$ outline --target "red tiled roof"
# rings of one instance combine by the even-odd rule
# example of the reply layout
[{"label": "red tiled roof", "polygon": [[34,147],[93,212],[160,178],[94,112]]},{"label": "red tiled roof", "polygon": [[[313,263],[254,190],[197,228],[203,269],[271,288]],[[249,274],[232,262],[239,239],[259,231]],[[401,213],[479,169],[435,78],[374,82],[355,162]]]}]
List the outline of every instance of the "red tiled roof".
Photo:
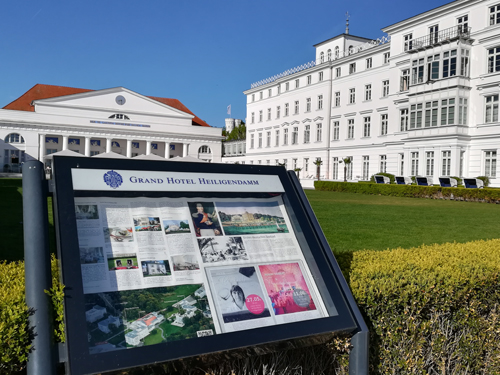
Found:
[{"label": "red tiled roof", "polygon": [[[96,90],[74,88],[70,87],[36,84],[22,96],[8,104],[3,109],[11,110],[28,111],[34,112],[34,107],[30,104],[35,100],[45,99],[94,91]],[[195,116],[192,120],[192,125],[211,127],[208,124],[199,118],[177,99],[162,98],[156,97],[149,97],[149,98],[189,114]]]}]

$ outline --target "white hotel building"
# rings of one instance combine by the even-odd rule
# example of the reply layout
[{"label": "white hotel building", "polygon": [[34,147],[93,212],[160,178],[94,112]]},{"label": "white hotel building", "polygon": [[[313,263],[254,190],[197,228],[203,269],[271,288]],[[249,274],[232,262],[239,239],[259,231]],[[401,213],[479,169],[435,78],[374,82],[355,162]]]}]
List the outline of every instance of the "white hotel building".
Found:
[{"label": "white hotel building", "polygon": [[498,117],[498,105],[500,89],[500,0],[457,0],[381,29],[387,36],[374,41],[345,33],[315,45],[316,57],[313,62],[253,84],[245,93],[247,97],[247,134],[246,155],[233,157],[229,160],[262,165],[286,163],[288,169],[302,168],[301,177],[315,175],[314,161],[319,158],[323,161],[320,174],[324,179],[343,180],[343,166],[340,161],[348,156],[352,160],[347,173],[348,180],[365,180],[380,171],[405,176],[431,176],[436,184],[440,176],[474,177],[483,175],[490,176],[491,186],[500,186],[500,173],[497,162],[500,146],[500,125]]}]

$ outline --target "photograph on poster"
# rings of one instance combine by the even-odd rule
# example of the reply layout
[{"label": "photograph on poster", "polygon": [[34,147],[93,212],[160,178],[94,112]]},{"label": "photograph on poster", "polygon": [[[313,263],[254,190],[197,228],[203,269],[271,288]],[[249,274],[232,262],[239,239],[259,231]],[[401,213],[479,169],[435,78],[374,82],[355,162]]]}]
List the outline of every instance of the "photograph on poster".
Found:
[{"label": "photograph on poster", "polygon": [[80,260],[81,264],[83,264],[104,263],[104,259],[103,248],[101,247],[81,247],[79,248],[80,252]]},{"label": "photograph on poster", "polygon": [[202,257],[203,263],[211,263],[229,261],[233,261],[248,260],[249,258],[241,237],[230,237],[220,238],[209,237],[197,239],[199,247]]},{"label": "photograph on poster", "polygon": [[181,255],[173,256],[172,259],[173,267],[174,271],[182,271],[195,270],[199,270],[200,268],[198,261],[195,255],[187,254],[183,254],[185,255]]},{"label": "photograph on poster", "polygon": [[265,295],[259,282],[255,267],[239,267],[241,268],[208,269],[212,280],[211,287],[212,293],[217,302],[217,306],[224,323],[230,323],[254,319],[270,317],[270,313],[265,303],[264,299]]},{"label": "photograph on poster", "polygon": [[153,288],[136,290],[89,294],[85,294],[86,316],[89,350],[91,354],[103,352],[158,344],[164,342],[188,339],[215,333],[215,329],[211,315],[203,284],[191,284],[178,286]]},{"label": "photograph on poster", "polygon": [[216,212],[213,202],[188,202],[189,210],[191,214],[194,227],[197,237],[212,236],[218,236],[222,235],[219,219]]},{"label": "photograph on poster", "polygon": [[99,219],[98,209],[97,205],[75,205],[75,211],[76,219],[79,220],[94,220]]},{"label": "photograph on poster", "polygon": [[259,234],[280,233],[288,233],[289,231],[282,212],[277,201],[261,202],[263,201],[245,202],[216,202],[217,211],[219,215],[225,235]]},{"label": "photograph on poster", "polygon": [[166,276],[170,276],[171,274],[170,265],[168,260],[145,260],[141,261],[141,265],[142,269],[143,277]]},{"label": "photograph on poster", "polygon": [[159,217],[133,217],[134,224],[135,230],[136,232],[151,231],[161,231],[161,228],[160,221]]},{"label": "photograph on poster", "polygon": [[166,235],[173,234],[186,234],[191,232],[190,225],[189,227],[189,222],[186,218],[186,220],[163,220],[163,224],[165,233]]},{"label": "photograph on poster", "polygon": [[130,227],[112,227],[108,228],[103,228],[105,241],[108,243],[110,242],[133,242],[134,240],[133,233],[133,229]]},{"label": "photograph on poster", "polygon": [[123,254],[118,257],[114,257],[108,258],[108,267],[110,271],[122,270],[133,269],[138,269],[138,262],[136,254]]},{"label": "photograph on poster", "polygon": [[265,287],[272,304],[275,315],[289,314],[298,312],[316,310],[316,307],[299,265],[298,263],[286,263],[280,264],[260,265],[259,268]]}]

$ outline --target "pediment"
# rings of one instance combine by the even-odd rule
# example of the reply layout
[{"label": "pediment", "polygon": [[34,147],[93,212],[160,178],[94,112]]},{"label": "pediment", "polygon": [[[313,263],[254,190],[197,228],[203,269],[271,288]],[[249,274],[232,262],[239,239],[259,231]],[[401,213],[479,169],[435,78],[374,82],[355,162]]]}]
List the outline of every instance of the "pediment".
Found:
[{"label": "pediment", "polygon": [[[80,115],[85,116],[85,113],[92,113],[95,117],[95,113],[102,112],[104,119],[114,114],[171,117],[192,119],[194,116],[181,110],[122,87],[100,90],[76,94],[34,101],[35,111],[40,113],[61,114],[67,115],[70,110],[74,116]],[[181,103],[172,99],[172,103]]]}]

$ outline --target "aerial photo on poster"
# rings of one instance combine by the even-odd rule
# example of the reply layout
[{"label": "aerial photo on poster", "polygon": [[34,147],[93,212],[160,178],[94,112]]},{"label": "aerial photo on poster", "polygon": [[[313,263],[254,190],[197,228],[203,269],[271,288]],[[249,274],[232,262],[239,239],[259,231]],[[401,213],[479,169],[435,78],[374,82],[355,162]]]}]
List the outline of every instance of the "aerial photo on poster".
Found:
[{"label": "aerial photo on poster", "polygon": [[202,257],[203,263],[209,263],[229,261],[233,261],[248,260],[249,258],[241,237],[226,237],[222,238],[210,237],[205,238],[198,238],[198,244]]},{"label": "aerial photo on poster", "polygon": [[163,342],[180,340],[216,334],[210,309],[203,284],[191,284],[178,286],[153,288],[138,290],[90,294],[85,295],[85,304],[87,308],[85,313],[89,343],[89,350],[91,354],[129,348],[158,344]]},{"label": "aerial photo on poster", "polygon": [[161,231],[161,228],[160,221],[159,217],[133,217],[134,224],[135,230],[136,232],[151,231]]},{"label": "aerial photo on poster", "polygon": [[186,234],[191,232],[190,225],[189,227],[189,222],[186,218],[186,220],[163,220],[163,224],[165,233],[166,235],[173,234]]},{"label": "aerial photo on poster", "polygon": [[288,233],[289,231],[282,212],[277,201],[271,201],[267,202],[259,201],[255,201],[245,202],[241,201],[239,202],[216,202],[217,209],[225,235],[261,234],[278,233]]},{"label": "aerial photo on poster", "polygon": [[259,265],[259,269],[274,310],[275,315],[289,314],[298,312],[316,310],[316,308],[310,292],[298,263],[284,263],[282,264]]},{"label": "aerial photo on poster", "polygon": [[186,254],[182,255],[177,255],[172,257],[173,267],[174,267],[174,271],[181,271],[198,270],[200,269],[198,261],[195,255],[189,254]]},{"label": "aerial photo on poster", "polygon": [[210,202],[188,202],[189,210],[191,214],[193,223],[197,237],[212,236],[217,236],[222,235],[222,233],[218,216],[214,207],[214,203]]}]

